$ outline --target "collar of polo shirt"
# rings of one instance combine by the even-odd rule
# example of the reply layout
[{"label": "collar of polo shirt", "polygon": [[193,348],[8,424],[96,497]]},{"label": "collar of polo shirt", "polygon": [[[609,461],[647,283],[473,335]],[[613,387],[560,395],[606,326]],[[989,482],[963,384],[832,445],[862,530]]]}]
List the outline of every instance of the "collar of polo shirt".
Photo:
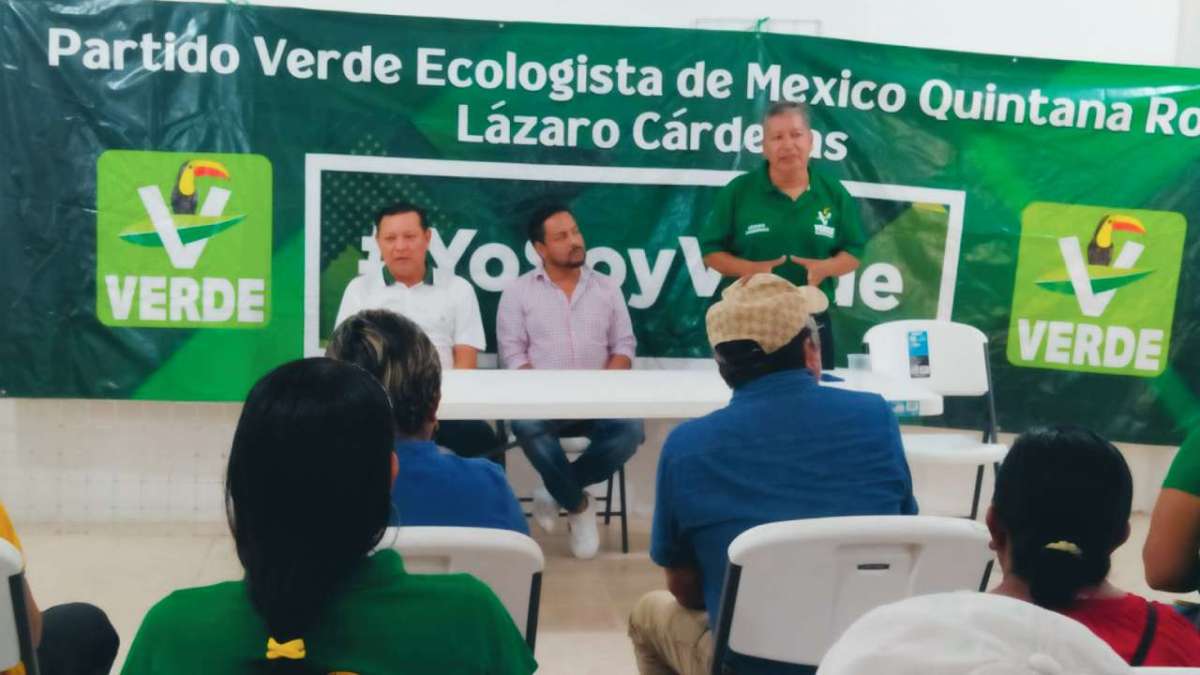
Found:
[{"label": "collar of polo shirt", "polygon": [[[399,282],[391,273],[386,264],[383,264],[381,271],[382,279],[385,285],[389,287]],[[421,283],[428,285],[433,285],[434,281],[434,269],[427,258],[425,265],[425,273]]]},{"label": "collar of polo shirt", "polygon": [[[535,274],[538,278],[543,278],[550,279],[543,265],[539,265],[534,268]],[[589,265],[585,264],[579,268],[581,271],[581,275],[587,274],[593,271]]]},{"label": "collar of polo shirt", "polygon": [[[762,191],[768,193],[776,193],[792,199],[780,189],[771,181],[769,173],[769,163],[764,162],[757,178],[759,182]],[[809,171],[809,183],[805,188],[801,195],[805,194],[811,190],[813,181],[811,165]]]}]

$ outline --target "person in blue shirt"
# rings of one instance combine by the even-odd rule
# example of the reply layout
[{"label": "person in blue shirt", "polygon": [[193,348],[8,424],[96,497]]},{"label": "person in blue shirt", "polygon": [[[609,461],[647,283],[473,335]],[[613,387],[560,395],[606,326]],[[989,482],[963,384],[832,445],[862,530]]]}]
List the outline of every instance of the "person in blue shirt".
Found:
[{"label": "person in blue shirt", "polygon": [[437,350],[422,330],[411,320],[387,310],[364,310],[343,321],[334,331],[327,348],[327,356],[357,365],[376,377],[389,394],[395,427],[399,474],[392,491],[393,506],[392,525],[481,527],[512,530],[525,534],[530,533],[523,512],[500,466],[484,458],[464,458],[439,448],[432,439],[438,423],[436,415],[440,399],[441,367]]},{"label": "person in blue shirt", "polygon": [[[878,395],[819,386],[821,354],[817,327],[811,317],[827,309],[827,296],[812,286],[797,287],[777,275],[762,273],[741,279],[728,287],[706,315],[707,331],[721,375],[734,391],[729,406],[677,426],[665,440],[659,463],[650,550],[652,561],[665,568],[668,589],[643,595],[631,613],[629,631],[642,675],[710,673],[713,647],[712,630],[719,607],[730,543],[742,532],[765,523],[803,518],[858,515],[917,514],[910,472],[903,452],[898,424],[887,403]],[[725,665],[740,674],[810,672],[814,670],[732,655]]]}]

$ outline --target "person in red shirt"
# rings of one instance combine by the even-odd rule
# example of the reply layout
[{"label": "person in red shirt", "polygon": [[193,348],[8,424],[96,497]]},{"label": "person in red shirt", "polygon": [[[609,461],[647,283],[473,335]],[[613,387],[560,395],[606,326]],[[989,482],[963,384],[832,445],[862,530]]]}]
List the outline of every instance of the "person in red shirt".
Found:
[{"label": "person in red shirt", "polygon": [[1126,460],[1111,443],[1091,431],[1077,427],[1033,428],[1017,438],[1001,467],[987,522],[1005,579],[993,592],[1030,602],[1080,621],[1133,666],[1200,666],[1200,632],[1171,608],[1120,589],[1107,582],[1112,552],[1128,539],[1132,496],[1132,479]]}]

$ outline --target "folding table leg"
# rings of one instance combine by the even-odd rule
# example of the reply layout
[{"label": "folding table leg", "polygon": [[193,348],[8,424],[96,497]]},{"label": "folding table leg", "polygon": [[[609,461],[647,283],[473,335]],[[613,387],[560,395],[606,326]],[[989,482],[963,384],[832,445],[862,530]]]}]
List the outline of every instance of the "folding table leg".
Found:
[{"label": "folding table leg", "polygon": [[618,472],[620,495],[620,514],[622,538],[622,550],[624,554],[629,552],[627,517],[626,483],[624,467],[622,466]]}]

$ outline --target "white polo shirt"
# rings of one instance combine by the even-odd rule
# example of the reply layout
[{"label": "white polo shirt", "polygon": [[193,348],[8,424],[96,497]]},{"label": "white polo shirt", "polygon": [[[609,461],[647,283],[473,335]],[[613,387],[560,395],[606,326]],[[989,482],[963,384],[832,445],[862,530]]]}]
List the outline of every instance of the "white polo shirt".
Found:
[{"label": "white polo shirt", "polygon": [[452,346],[457,345],[470,346],[482,351],[487,347],[478,303],[473,286],[457,275],[439,272],[427,265],[425,279],[411,287],[396,281],[382,264],[378,272],[363,274],[351,280],[344,293],[334,326],[360,311],[367,309],[387,309],[410,319],[424,331],[438,351],[443,369],[453,368]]}]

